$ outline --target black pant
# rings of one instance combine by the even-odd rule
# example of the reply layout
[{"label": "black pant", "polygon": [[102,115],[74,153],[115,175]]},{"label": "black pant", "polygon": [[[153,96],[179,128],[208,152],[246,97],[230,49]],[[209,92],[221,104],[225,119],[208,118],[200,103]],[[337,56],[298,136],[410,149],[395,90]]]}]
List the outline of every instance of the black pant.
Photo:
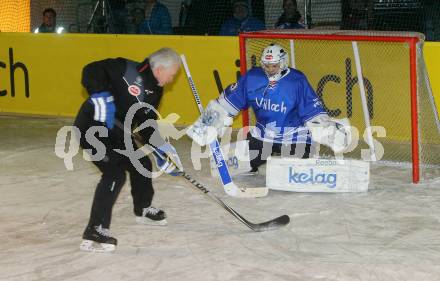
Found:
[{"label": "black pant", "polygon": [[[133,198],[134,210],[135,215],[141,215],[143,208],[150,206],[154,195],[154,191],[151,178],[138,172],[131,162],[129,158],[114,151],[115,148],[125,149],[123,142],[123,132],[116,127],[109,131],[108,137],[100,137],[95,133],[95,137],[105,145],[106,151],[105,157],[99,161],[92,161],[102,173],[101,179],[97,185],[94,196],[88,226],[95,226],[102,225],[103,228],[110,228],[112,209],[123,185],[126,180],[126,171],[129,174],[131,186],[131,193]],[[96,149],[85,139],[86,131],[92,126],[100,126],[103,124],[93,120],[93,106],[84,102],[78,114],[74,124],[81,132],[80,144],[83,149],[91,149],[94,154]],[[139,160],[144,168],[151,172],[152,170],[152,163],[148,156],[144,156]]]},{"label": "black pant", "polygon": [[[143,175],[139,173],[127,158],[122,161],[118,161],[103,163],[105,161],[93,162],[100,170],[102,174],[101,178],[96,188],[95,192],[88,226],[94,226],[101,225],[105,228],[109,228],[111,221],[112,208],[118,196],[120,191],[126,180],[126,171],[128,171],[131,185],[131,192],[133,200],[134,210],[135,215],[141,216],[143,208],[150,206],[154,195],[154,191],[151,178]],[[152,166],[150,159],[147,157],[143,157],[140,161],[145,168],[151,172]]]},{"label": "black pant", "polygon": [[257,169],[260,166],[265,163],[268,157],[272,155],[279,154],[284,157],[288,156],[292,156],[297,158],[301,158],[305,159],[310,157],[311,146],[310,144],[302,143],[285,144],[264,142],[260,140],[255,138],[248,132],[247,138],[249,141],[250,165],[253,170]]}]

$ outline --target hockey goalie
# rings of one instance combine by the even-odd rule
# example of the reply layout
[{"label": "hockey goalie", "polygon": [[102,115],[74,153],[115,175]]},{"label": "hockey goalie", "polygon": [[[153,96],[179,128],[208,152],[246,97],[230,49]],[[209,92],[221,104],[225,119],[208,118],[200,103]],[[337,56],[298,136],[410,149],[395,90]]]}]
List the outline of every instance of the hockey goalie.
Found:
[{"label": "hockey goalie", "polygon": [[336,119],[330,118],[325,110],[321,101],[302,72],[288,67],[288,55],[282,47],[272,43],[264,49],[261,56],[261,67],[255,67],[239,78],[237,82],[229,85],[219,97],[210,101],[203,113],[188,130],[187,134],[198,144],[202,146],[209,144],[223,133],[227,127],[231,126],[233,117],[237,116],[242,110],[252,108],[256,117],[256,123],[247,136],[249,143],[251,174],[258,174],[258,168],[274,153],[303,159],[311,157],[311,147],[312,141],[329,147],[336,153],[340,153],[346,150],[351,142],[351,131],[348,119]]}]

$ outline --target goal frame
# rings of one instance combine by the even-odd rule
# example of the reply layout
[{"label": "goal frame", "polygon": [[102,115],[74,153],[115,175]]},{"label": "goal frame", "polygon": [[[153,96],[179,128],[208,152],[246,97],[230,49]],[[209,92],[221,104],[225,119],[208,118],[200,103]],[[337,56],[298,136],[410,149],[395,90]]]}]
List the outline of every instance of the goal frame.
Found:
[{"label": "goal frame", "polygon": [[[272,38],[276,39],[305,40],[320,40],[351,41],[392,42],[407,43],[409,47],[410,87],[411,136],[412,177],[414,183],[418,183],[420,180],[419,138],[418,133],[419,129],[417,85],[418,81],[417,74],[417,46],[421,41],[421,34],[412,32],[406,33],[348,31],[348,32],[341,31],[313,32],[309,30],[288,30],[289,33],[279,33],[279,30],[267,30],[263,32],[247,32],[239,34],[240,58],[240,70],[242,75],[247,71],[246,48],[246,39],[268,39]],[[249,126],[249,115],[246,110],[242,115],[243,127]]]}]

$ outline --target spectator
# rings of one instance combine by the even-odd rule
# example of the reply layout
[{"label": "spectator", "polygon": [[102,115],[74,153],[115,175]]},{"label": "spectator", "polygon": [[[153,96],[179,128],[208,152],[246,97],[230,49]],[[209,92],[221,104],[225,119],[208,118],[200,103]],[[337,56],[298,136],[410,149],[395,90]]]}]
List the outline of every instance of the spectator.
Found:
[{"label": "spectator", "polygon": [[[196,27],[197,23],[196,22],[197,16],[197,12],[199,14],[203,11],[203,7],[201,7],[199,2],[190,0],[182,0],[179,15],[179,23],[177,27],[173,27],[173,34],[193,34],[191,35],[199,34],[203,34],[200,27]],[[206,27],[206,22],[201,24],[201,26]],[[207,11],[204,10],[206,15]],[[196,2],[195,6],[193,2]]]},{"label": "spectator", "polygon": [[166,6],[156,0],[147,0],[145,8],[145,19],[139,27],[140,33],[147,34],[172,34],[172,30],[171,19],[169,12]]},{"label": "spectator", "polygon": [[275,28],[280,29],[300,29],[305,28],[303,19],[297,8],[297,1],[295,0],[284,0],[283,3],[283,12],[282,14],[275,25]]},{"label": "spectator", "polygon": [[438,5],[437,0],[428,0],[424,2],[425,18],[425,31],[426,39],[430,41],[440,41],[440,5]]},{"label": "spectator", "polygon": [[114,33],[117,34],[122,34],[127,33],[127,22],[128,12],[126,6],[126,0],[109,0],[109,2],[113,18],[113,23]]},{"label": "spectator", "polygon": [[264,23],[257,19],[249,15],[249,6],[248,1],[238,0],[233,2],[233,17],[225,21],[221,27],[219,35],[233,36],[237,35],[241,32],[256,31],[265,29]]},{"label": "spectator", "polygon": [[[231,16],[232,6],[231,0],[191,0],[189,5],[188,0],[186,1],[186,6],[183,10],[182,17],[183,29],[177,31],[184,34],[211,35],[218,35],[223,22]],[[185,13],[186,9],[186,18],[184,17]]]},{"label": "spectator", "polygon": [[129,24],[127,29],[128,33],[133,34],[139,34],[141,33],[140,28],[141,25],[145,19],[145,13],[144,9],[143,9],[136,7],[132,9],[130,13]]},{"label": "spectator", "polygon": [[373,10],[374,2],[373,0],[346,0],[342,2],[342,21],[341,30],[351,30],[349,29],[356,30],[361,29],[365,30],[367,29],[371,29],[370,24],[370,19],[372,19]]},{"label": "spectator", "polygon": [[34,30],[34,33],[61,33],[65,31],[63,27],[59,26],[56,25],[56,13],[54,9],[52,8],[46,8],[43,12],[43,22],[39,27]]}]

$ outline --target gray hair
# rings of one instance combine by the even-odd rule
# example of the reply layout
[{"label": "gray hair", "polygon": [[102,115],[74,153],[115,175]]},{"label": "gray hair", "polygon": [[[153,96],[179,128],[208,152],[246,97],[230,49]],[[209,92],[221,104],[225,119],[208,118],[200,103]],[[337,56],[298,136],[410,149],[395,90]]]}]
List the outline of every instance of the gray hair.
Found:
[{"label": "gray hair", "polygon": [[149,56],[149,62],[151,66],[152,69],[155,69],[156,67],[163,66],[164,68],[168,68],[176,64],[180,66],[181,61],[180,57],[173,49],[169,48],[162,48],[157,51],[153,53]]}]

